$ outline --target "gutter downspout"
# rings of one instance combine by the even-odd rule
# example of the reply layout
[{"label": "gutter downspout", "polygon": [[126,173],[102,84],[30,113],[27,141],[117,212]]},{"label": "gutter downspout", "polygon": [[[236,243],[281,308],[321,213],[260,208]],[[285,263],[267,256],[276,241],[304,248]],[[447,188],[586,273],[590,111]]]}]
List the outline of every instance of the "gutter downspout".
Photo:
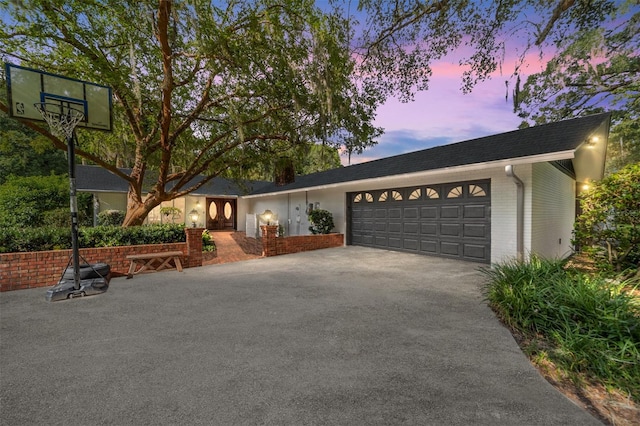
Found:
[{"label": "gutter downspout", "polygon": [[524,258],[524,247],[523,243],[524,237],[524,183],[514,172],[513,165],[507,165],[505,168],[505,172],[508,177],[512,178],[517,187],[517,233],[516,237],[517,239],[516,243],[517,249],[517,259],[520,263]]}]

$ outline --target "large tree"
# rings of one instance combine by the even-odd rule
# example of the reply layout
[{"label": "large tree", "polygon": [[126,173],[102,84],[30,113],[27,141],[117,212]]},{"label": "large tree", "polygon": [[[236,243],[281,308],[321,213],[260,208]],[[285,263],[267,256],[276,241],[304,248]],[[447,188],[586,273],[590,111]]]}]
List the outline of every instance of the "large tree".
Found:
[{"label": "large tree", "polygon": [[621,2],[610,13],[606,25],[580,28],[554,41],[556,50],[542,71],[528,76],[522,88],[516,87],[514,94],[514,105],[518,114],[530,124],[546,123],[606,110],[612,112],[613,124],[607,158],[607,170],[615,171],[627,164],[640,161],[640,54],[640,6],[635,2]]},{"label": "large tree", "polygon": [[[229,169],[279,156],[271,148],[276,140],[288,149],[300,140],[339,144],[334,136],[339,132],[357,135],[359,144],[366,147],[380,131],[371,124],[377,99],[361,90],[351,78],[355,63],[348,52],[349,26],[342,17],[319,9],[310,0],[264,0],[229,2],[150,0],[105,1],[27,0],[3,5],[4,24],[0,29],[0,54],[23,65],[111,86],[115,97],[114,120],[119,131],[115,138],[81,134],[77,155],[105,168],[129,182],[128,205],[125,225],[141,224],[150,210],[162,202],[187,194]],[[57,148],[66,149],[64,143],[38,124],[25,124],[51,138]],[[117,168],[121,165],[131,166],[131,173],[127,175]],[[194,185],[189,182],[197,175],[207,176]],[[0,109],[7,112],[7,105],[0,102]]]}]

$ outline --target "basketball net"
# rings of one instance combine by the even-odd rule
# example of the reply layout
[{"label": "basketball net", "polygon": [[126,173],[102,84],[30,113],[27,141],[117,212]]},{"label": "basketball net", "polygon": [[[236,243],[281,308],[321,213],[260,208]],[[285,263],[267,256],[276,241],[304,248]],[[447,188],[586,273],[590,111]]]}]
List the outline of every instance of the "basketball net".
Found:
[{"label": "basketball net", "polygon": [[74,130],[78,123],[84,119],[84,113],[74,108],[62,106],[58,104],[44,103],[35,103],[34,106],[40,113],[49,126],[51,133],[59,137],[65,137],[67,141],[72,138]]}]

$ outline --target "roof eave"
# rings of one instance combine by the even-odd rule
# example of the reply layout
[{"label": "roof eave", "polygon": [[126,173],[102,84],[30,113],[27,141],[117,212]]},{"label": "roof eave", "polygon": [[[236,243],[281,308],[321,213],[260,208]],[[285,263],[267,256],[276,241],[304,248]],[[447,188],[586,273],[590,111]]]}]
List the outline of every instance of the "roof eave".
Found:
[{"label": "roof eave", "polygon": [[445,173],[449,174],[458,173],[462,171],[474,171],[502,167],[509,165],[520,165],[555,161],[569,159],[573,159],[575,155],[575,150],[568,150],[531,156],[506,159],[449,167],[441,168],[410,173],[406,173],[366,179],[354,180],[330,184],[310,186],[306,187],[280,191],[256,194],[251,194],[240,197],[246,199],[266,197],[276,195],[283,195],[315,190],[333,189],[344,186],[356,183],[360,184],[375,183],[386,180],[394,179],[417,178],[426,177]]}]

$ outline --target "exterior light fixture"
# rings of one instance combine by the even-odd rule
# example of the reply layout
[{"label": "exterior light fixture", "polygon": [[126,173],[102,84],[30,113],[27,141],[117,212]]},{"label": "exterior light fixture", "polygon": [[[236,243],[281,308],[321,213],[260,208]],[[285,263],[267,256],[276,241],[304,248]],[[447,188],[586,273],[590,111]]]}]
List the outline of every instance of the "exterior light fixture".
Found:
[{"label": "exterior light fixture", "polygon": [[270,222],[273,217],[273,212],[267,209],[261,215],[262,219],[268,224],[266,225],[270,225]]},{"label": "exterior light fixture", "polygon": [[590,148],[594,148],[596,144],[599,140],[600,139],[596,136],[594,136],[590,138],[589,139],[587,142],[587,147]]},{"label": "exterior light fixture", "polygon": [[197,210],[195,208],[190,211],[189,216],[192,222],[192,227],[194,227],[195,228],[199,218],[199,214]]}]

